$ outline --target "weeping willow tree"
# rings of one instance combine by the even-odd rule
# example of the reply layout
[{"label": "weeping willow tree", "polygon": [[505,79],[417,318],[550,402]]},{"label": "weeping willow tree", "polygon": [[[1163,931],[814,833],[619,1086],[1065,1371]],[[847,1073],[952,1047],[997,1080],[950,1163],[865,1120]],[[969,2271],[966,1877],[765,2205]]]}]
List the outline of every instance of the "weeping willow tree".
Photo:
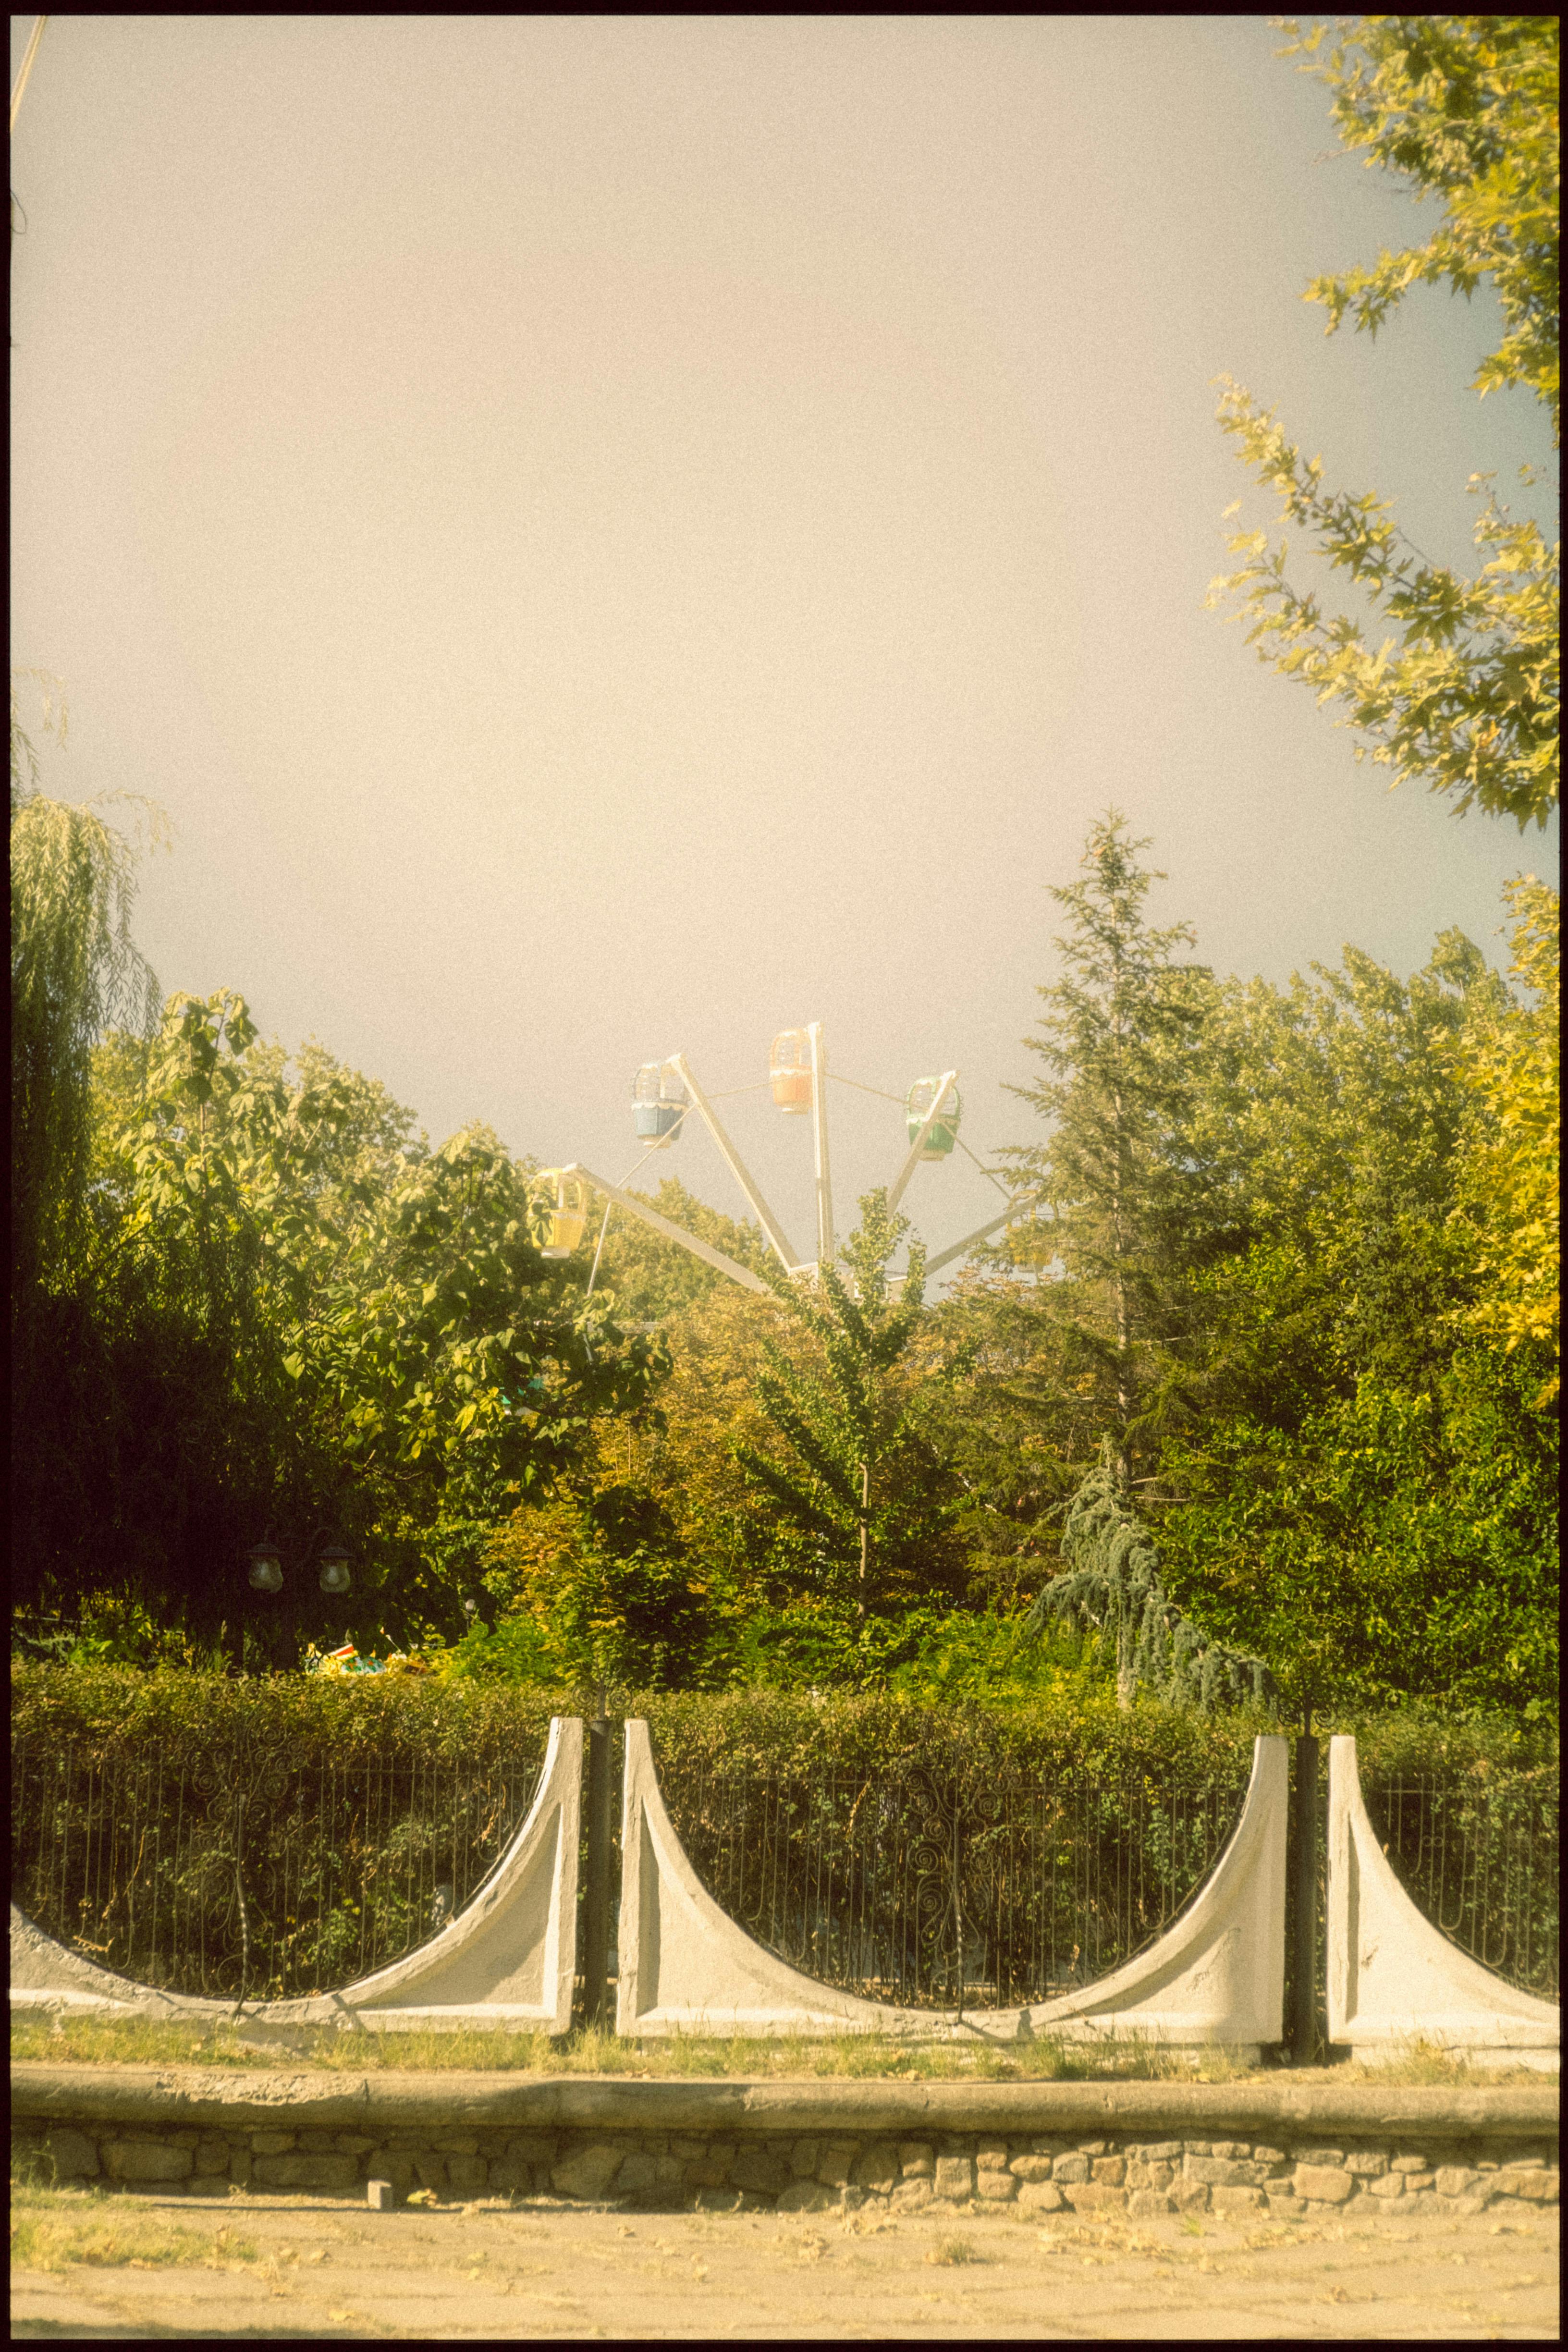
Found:
[{"label": "weeping willow tree", "polygon": [[[64,803],[42,793],[36,749],[19,723],[15,677],[10,716],[12,1084],[11,1113],[13,1324],[35,1291],[68,1288],[79,1273],[89,1235],[88,1200],[91,1128],[91,1048],[111,1024],[150,1035],[159,1011],[158,982],[130,936],[137,848],[93,806]],[[44,727],[66,734],[63,707],[58,711],[46,688]]]},{"label": "weeping willow tree", "polygon": [[1110,1439],[1102,1442],[1100,1463],[1077,1490],[1067,1513],[1061,1548],[1068,1570],[1045,1585],[1025,1623],[1028,1633],[1037,1636],[1053,1623],[1080,1633],[1093,1633],[1114,1644],[1119,1704],[1129,1708],[1139,1687],[1168,1703],[1189,1705],[1206,1714],[1217,1704],[1273,1703],[1273,1679],[1263,1663],[1208,1640],[1172,1601],[1163,1586],[1154,1540],[1131,1507]]}]

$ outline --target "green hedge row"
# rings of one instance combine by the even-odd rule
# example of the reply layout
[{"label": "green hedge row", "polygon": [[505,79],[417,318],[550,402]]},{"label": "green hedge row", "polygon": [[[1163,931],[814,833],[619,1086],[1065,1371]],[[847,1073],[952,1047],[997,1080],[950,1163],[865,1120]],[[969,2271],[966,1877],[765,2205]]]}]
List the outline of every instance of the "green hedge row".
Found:
[{"label": "green hedge row", "polygon": [[[205,1762],[229,1755],[268,1752],[288,1762],[328,1765],[363,1760],[495,1763],[519,1752],[539,1754],[552,1714],[593,1714],[592,1691],[433,1676],[279,1675],[244,1678],[168,1667],[71,1666],[13,1661],[13,1742],[69,1744],[87,1755],[153,1751]],[[1255,1734],[1279,1727],[1251,1710],[1209,1717],[1144,1702],[1123,1713],[1109,1698],[1054,1698],[991,1709],[971,1703],[939,1706],[892,1695],[804,1694],[761,1689],[709,1695],[610,1691],[610,1714],[647,1717],[659,1753],[710,1773],[727,1765],[752,1774],[884,1769],[894,1759],[961,1761],[978,1747],[994,1757],[1145,1761],[1149,1769],[1222,1767],[1248,1755]],[[1556,1766],[1556,1729],[1500,1718],[1469,1721],[1411,1713],[1323,1722],[1320,1736],[1354,1730],[1368,1774],[1468,1778],[1547,1771]]]}]

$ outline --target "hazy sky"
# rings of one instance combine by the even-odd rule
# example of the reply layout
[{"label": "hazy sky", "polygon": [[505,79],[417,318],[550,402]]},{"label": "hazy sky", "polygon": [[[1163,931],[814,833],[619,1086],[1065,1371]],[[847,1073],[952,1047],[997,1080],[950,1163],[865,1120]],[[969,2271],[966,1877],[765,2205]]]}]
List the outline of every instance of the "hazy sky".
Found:
[{"label": "hazy sky", "polygon": [[[166,990],[238,987],[268,1035],[319,1038],[416,1108],[434,1139],[482,1118],[514,1149],[623,1177],[637,1157],[626,1097],[635,1066],[681,1047],[712,1091],[755,1082],[776,1028],[820,1018],[835,1068],[889,1092],[956,1063],[974,1150],[1030,1138],[1024,1036],[1055,961],[1047,885],[1073,880],[1087,824],[1111,800],[1156,842],[1156,919],[1191,919],[1215,968],[1277,979],[1352,941],[1406,972],[1453,922],[1497,953],[1502,878],[1554,859],[1547,841],[1387,785],[1305,693],[1274,677],[1203,603],[1245,475],[1213,420],[1222,369],[1272,404],[1337,487],[1380,489],[1429,556],[1468,561],[1470,473],[1551,459],[1545,421],[1527,397],[1466,389],[1496,330],[1492,304],[1418,291],[1373,346],[1299,299],[1308,278],[1426,235],[1435,216],[1335,150],[1326,92],[1284,60],[1263,17],[50,17],[12,148],[26,229],[13,249],[13,660],[64,677],[71,739],[45,776],[67,798],[122,787],[163,803],[175,846],[145,869],[138,934]],[[733,1134],[809,1255],[809,1129],[756,1096],[734,1105]],[[835,1089],[838,1223],[901,1157],[897,1109]],[[918,1173],[905,1202],[933,1249],[981,1222],[995,1196],[958,1160]],[[721,1208],[743,1205],[700,1134],[652,1161]],[[32,20],[12,19],[13,74]]]}]

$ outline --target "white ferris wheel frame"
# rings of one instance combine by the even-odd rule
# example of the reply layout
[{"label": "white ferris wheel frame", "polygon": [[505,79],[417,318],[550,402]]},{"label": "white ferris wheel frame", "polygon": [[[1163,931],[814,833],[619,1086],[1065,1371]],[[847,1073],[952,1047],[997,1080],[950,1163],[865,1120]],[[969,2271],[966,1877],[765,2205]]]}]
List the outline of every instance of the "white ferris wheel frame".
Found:
[{"label": "white ferris wheel frame", "polygon": [[[809,1044],[817,1254],[816,1260],[801,1260],[720,1119],[683,1052],[670,1053],[658,1066],[675,1070],[725,1163],[745,1196],[772,1250],[791,1278],[807,1278],[836,1257],[826,1081],[829,1071],[821,1023],[811,1023],[805,1031]],[[645,1202],[576,1161],[560,1170],[562,1177],[574,1177],[750,1292],[771,1295],[760,1276],[721,1251],[684,1231]],[[889,1211],[897,1207],[921,1158],[929,1135],[961,1074],[957,1068],[947,1070],[935,1084],[931,1101],[887,1196]],[[1031,1203],[1018,1196],[983,1225],[926,1261],[926,1273],[936,1272],[1019,1216]]]}]

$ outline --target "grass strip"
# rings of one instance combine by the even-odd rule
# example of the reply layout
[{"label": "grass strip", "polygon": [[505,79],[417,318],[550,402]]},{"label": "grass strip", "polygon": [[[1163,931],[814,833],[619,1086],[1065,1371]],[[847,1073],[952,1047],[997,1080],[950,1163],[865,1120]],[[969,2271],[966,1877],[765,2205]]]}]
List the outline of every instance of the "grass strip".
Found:
[{"label": "grass strip", "polygon": [[141,2200],[88,2189],[53,2189],[21,2179],[12,2179],[10,2245],[12,2269],[59,2273],[68,2264],[146,2267],[179,2264],[221,2268],[261,2260],[261,2249],[254,2240],[237,2235],[226,2222],[213,2230],[197,2231],[150,2211]]},{"label": "grass strip", "polygon": [[[18,2013],[11,2021],[12,2061],[201,2065],[254,2070],[300,2066],[356,2073],[460,2070],[542,2076],[584,2074],[627,2078],[975,2080],[1234,2082],[1278,2078],[1278,2068],[1249,2068],[1224,2047],[1186,2053],[1126,2043],[1114,2050],[1041,2040],[1007,2045],[949,2042],[913,2045],[893,2037],[854,2035],[818,2041],[738,2036],[635,2039],[584,2029],[559,2039],[540,2032],[425,2030],[380,2033],[329,2028],[252,2027],[225,2020],[205,2030],[164,2019],[49,2017]],[[1483,2084],[1542,2079],[1522,2070],[1495,2074],[1438,2052],[1419,2047],[1387,2068],[1343,2063],[1293,2079],[1400,2084]]]}]

